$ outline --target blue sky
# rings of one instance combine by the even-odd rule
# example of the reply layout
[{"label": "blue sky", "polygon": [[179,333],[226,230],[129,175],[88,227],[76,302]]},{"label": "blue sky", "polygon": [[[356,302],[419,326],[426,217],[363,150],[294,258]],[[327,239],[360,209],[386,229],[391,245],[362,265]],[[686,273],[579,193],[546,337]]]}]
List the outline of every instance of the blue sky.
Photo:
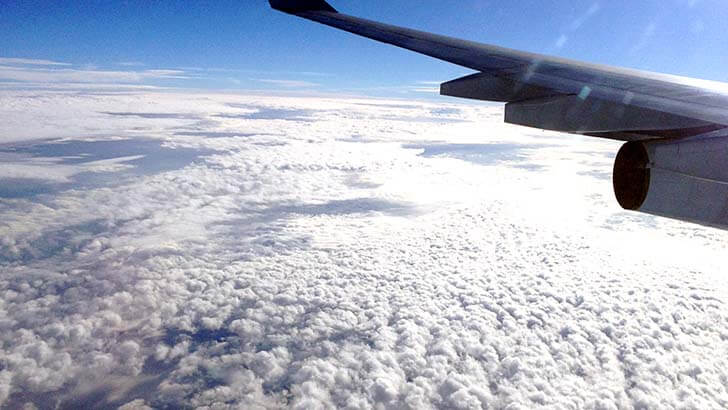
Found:
[{"label": "blue sky", "polygon": [[[399,94],[419,91],[469,72],[468,70],[272,11],[265,0],[173,1],[96,1],[54,2],[31,0],[0,2],[0,36],[3,40],[0,57],[50,60],[72,64],[55,69],[152,73],[123,81],[194,88],[237,89],[272,89],[385,94]],[[723,81],[728,81],[728,41],[724,29],[728,16],[728,3],[722,0],[660,0],[564,1],[524,0],[502,1],[468,0],[449,2],[429,0],[369,1],[335,0],[331,3],[342,12],[400,25],[513,48],[595,62]]]}]

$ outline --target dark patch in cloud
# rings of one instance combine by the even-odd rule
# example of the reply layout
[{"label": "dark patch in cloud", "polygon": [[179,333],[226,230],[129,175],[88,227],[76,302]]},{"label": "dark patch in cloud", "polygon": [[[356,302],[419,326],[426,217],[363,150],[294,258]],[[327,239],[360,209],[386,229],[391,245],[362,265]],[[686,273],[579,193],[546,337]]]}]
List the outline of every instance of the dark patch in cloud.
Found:
[{"label": "dark patch in cloud", "polygon": [[[72,165],[110,159],[140,155],[150,155],[155,157],[156,163],[161,159],[166,159],[164,154],[170,154],[169,157],[184,155],[184,151],[195,151],[188,149],[172,149],[165,147],[161,141],[150,139],[123,139],[119,140],[85,141],[81,140],[67,140],[13,147],[1,148],[0,153],[28,154],[33,157],[56,158],[60,164],[67,164]],[[173,155],[164,151],[175,151]]]},{"label": "dark patch in cloud", "polygon": [[163,341],[169,346],[173,346],[186,340],[192,341],[193,345],[196,345],[219,342],[223,342],[232,337],[237,337],[237,334],[226,329],[220,329],[212,330],[203,328],[193,332],[188,332],[175,329],[168,329]]},{"label": "dark patch in cloud", "polygon": [[[33,403],[37,409],[55,409],[59,401],[59,392],[55,392],[34,393],[26,392],[20,392],[12,394],[4,404],[3,409],[23,409],[28,408],[32,409],[34,407],[25,407],[26,403]],[[70,407],[62,405],[57,407],[61,410],[70,410]]]},{"label": "dark patch in cloud", "polygon": [[316,204],[274,204],[262,210],[241,209],[240,214],[248,215],[243,218],[217,223],[218,226],[244,226],[248,229],[257,230],[256,226],[265,226],[266,232],[275,232],[280,229],[273,222],[293,216],[307,216],[311,217],[322,216],[332,216],[361,215],[374,212],[397,216],[405,216],[415,214],[417,209],[411,204],[391,201],[375,198],[359,198],[346,200],[333,200]]},{"label": "dark patch in cloud", "polygon": [[61,255],[72,255],[82,248],[97,235],[106,232],[109,228],[104,220],[94,220],[82,224],[67,226],[48,230],[38,237],[33,240],[32,247],[23,247],[14,252],[11,252],[0,244],[0,264],[11,263],[21,263],[25,264],[33,261],[45,259]]},{"label": "dark patch in cloud", "polygon": [[597,179],[604,180],[611,180],[612,178],[612,172],[608,171],[607,171],[591,170],[593,171],[589,171],[579,172],[578,175],[589,176]]},{"label": "dark patch in cloud", "polygon": [[514,168],[527,170],[528,171],[534,171],[532,172],[544,170],[546,167],[541,165],[533,164],[507,164],[510,166]]},{"label": "dark patch in cloud", "polygon": [[287,121],[310,122],[316,121],[310,117],[316,112],[315,110],[301,109],[289,109],[267,108],[255,108],[257,111],[250,113],[233,114],[229,113],[218,114],[214,117],[230,119],[241,119],[264,120],[282,120]]},{"label": "dark patch in cloud", "polygon": [[[609,163],[613,162],[616,156],[616,151],[618,151],[619,146],[617,146],[614,152],[610,151],[604,152],[606,151],[592,151],[582,150],[574,151],[574,154],[584,155],[588,155],[596,160],[601,158],[602,159],[606,159]],[[595,164],[599,164],[596,161]]]},{"label": "dark patch in cloud", "polygon": [[623,211],[623,212],[616,213],[604,220],[604,224],[600,228],[611,230],[618,230],[620,224],[628,224],[636,229],[655,229],[659,228],[659,217],[647,214]]},{"label": "dark patch in cloud", "polygon": [[409,215],[414,212],[414,208],[410,205],[402,203],[373,198],[357,198],[359,199],[341,200],[334,200],[319,204],[286,205],[272,208],[267,211],[273,214],[293,214],[309,216],[334,215],[345,215],[364,214],[374,212],[403,216]]},{"label": "dark patch in cloud", "polygon": [[[379,143],[383,142],[383,139],[376,139],[367,137],[357,134],[342,138],[338,138],[335,140],[341,142],[358,143]],[[392,140],[386,140],[388,142]]]},{"label": "dark patch in cloud", "polygon": [[24,178],[0,178],[0,198],[13,199],[25,198],[50,193],[57,192],[57,184],[52,181],[42,179]]},{"label": "dark patch in cloud", "polygon": [[268,141],[264,142],[256,142],[251,144],[253,145],[267,147],[280,147],[288,145],[289,144],[285,142],[275,141]]},{"label": "dark patch in cloud", "polygon": [[380,119],[394,121],[408,122],[427,123],[460,123],[471,122],[468,120],[459,118],[439,117],[416,116],[414,117],[402,116],[386,115],[388,116],[377,117]]},{"label": "dark patch in cloud", "polygon": [[344,182],[348,187],[359,189],[372,189],[380,187],[382,184],[378,183],[370,182],[372,181],[363,180],[359,174],[353,174],[346,178]]},{"label": "dark patch in cloud", "polygon": [[173,135],[180,136],[194,136],[208,138],[246,138],[256,136],[281,136],[280,134],[258,133],[231,132],[221,132],[189,131],[184,131],[180,132],[177,132]]},{"label": "dark patch in cloud", "polygon": [[179,113],[152,113],[130,112],[100,112],[100,113],[112,116],[123,117],[134,117],[148,119],[198,119],[201,117],[193,114]]},{"label": "dark patch in cloud", "polygon": [[[116,172],[81,172],[71,177],[71,182],[59,183],[38,178],[0,178],[0,198],[26,198],[73,189],[84,189],[102,186],[114,186],[126,181],[127,178],[142,175],[152,175],[163,172],[180,169],[216,152],[208,149],[195,149],[165,146],[162,141],[150,139],[126,139],[101,141],[66,140],[57,142],[45,142],[38,144],[0,147],[0,155],[4,154],[24,157],[32,163],[32,158],[54,158],[54,164],[69,165],[81,165],[97,161],[128,157],[143,156],[123,162],[134,167]],[[47,164],[51,169],[55,165]]]},{"label": "dark patch in cloud", "polygon": [[400,109],[417,109],[422,107],[418,105],[402,104],[389,104],[367,103],[354,103],[354,105],[364,106],[369,107],[373,107],[393,109],[393,108]]},{"label": "dark patch in cloud", "polygon": [[525,150],[549,147],[549,145],[502,144],[434,144],[430,145],[424,144],[406,144],[402,148],[423,150],[422,157],[429,158],[454,158],[480,165],[495,165],[507,162],[517,162],[511,166],[532,170],[538,170],[543,167],[533,164],[516,164],[519,162],[527,160],[527,156],[523,154]]},{"label": "dark patch in cloud", "polygon": [[458,115],[462,114],[462,110],[461,109],[453,108],[436,108],[438,109],[433,109],[429,111],[434,115]]},{"label": "dark patch in cloud", "polygon": [[257,255],[280,254],[296,250],[305,250],[310,248],[311,242],[309,236],[285,237],[282,233],[291,219],[306,217],[339,216],[356,218],[376,213],[392,216],[404,217],[417,214],[417,208],[412,204],[375,198],[359,198],[346,200],[333,200],[321,203],[305,203],[293,204],[289,203],[273,204],[259,204],[260,208],[241,208],[237,213],[240,217],[212,223],[207,228],[217,233],[216,237],[228,247],[237,249],[246,254],[252,252]]},{"label": "dark patch in cloud", "polygon": [[57,408],[64,410],[89,409],[116,409],[136,399],[145,398],[153,399],[156,395],[155,392],[164,379],[170,372],[172,366],[165,366],[165,371],[159,371],[153,375],[150,375],[145,372],[136,379],[136,383],[127,391],[123,394],[119,395],[119,386],[112,382],[104,384],[88,392],[81,394],[67,393]]}]

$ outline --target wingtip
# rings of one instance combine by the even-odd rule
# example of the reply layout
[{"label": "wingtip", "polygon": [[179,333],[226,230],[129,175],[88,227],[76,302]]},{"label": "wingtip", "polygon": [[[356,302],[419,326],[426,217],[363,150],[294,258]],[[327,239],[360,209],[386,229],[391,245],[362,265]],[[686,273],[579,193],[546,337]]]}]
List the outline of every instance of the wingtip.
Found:
[{"label": "wingtip", "polygon": [[319,11],[338,12],[333,7],[324,0],[268,0],[272,8],[277,10],[289,13],[293,13],[309,11]]}]

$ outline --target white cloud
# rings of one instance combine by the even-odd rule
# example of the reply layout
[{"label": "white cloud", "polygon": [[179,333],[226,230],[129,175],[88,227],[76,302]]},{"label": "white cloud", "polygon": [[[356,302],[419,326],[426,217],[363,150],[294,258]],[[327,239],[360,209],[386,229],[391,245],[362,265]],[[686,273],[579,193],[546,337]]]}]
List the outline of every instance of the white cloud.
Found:
[{"label": "white cloud", "polygon": [[140,83],[147,80],[156,79],[181,79],[188,78],[183,71],[175,70],[153,70],[131,71],[118,71],[91,69],[50,68],[48,69],[20,67],[0,66],[0,81],[8,81],[38,83],[82,83]]},{"label": "white cloud", "polygon": [[61,164],[57,159],[47,158],[30,158],[4,159],[3,163],[0,163],[0,180],[7,179],[20,179],[35,180],[27,183],[37,183],[41,181],[60,183],[64,183],[71,182],[73,176],[82,173],[112,173],[130,169],[135,167],[127,163],[143,158],[143,155],[121,157],[103,160],[85,162],[80,164]]},{"label": "white cloud", "polygon": [[[725,350],[728,334],[717,324],[728,320],[724,305],[728,289],[722,277],[725,232],[620,211],[613,200],[608,176],[617,143],[504,126],[500,107],[383,100],[266,97],[229,94],[141,93],[105,95],[32,91],[0,92],[0,116],[35,118],[32,130],[54,129],[68,138],[151,137],[165,140],[166,149],[193,148],[207,156],[179,167],[143,173],[45,196],[0,199],[0,396],[10,408],[32,401],[40,408],[58,400],[98,407],[148,408],[190,406],[262,408],[502,408],[567,407],[586,408],[677,407],[691,403],[701,409],[728,405],[726,358],[714,352]],[[289,121],[246,118],[246,113],[291,113]],[[159,164],[177,156],[150,150],[144,159]],[[24,134],[22,121],[4,125],[3,136]],[[67,164],[42,159],[49,174]]]},{"label": "white cloud", "polygon": [[117,63],[118,65],[128,67],[141,67],[145,65],[144,63],[135,61],[128,61],[126,62],[121,62]]},{"label": "white cloud", "polygon": [[68,66],[71,64],[48,60],[38,59],[14,58],[0,57],[0,65],[4,65],[37,66]]},{"label": "white cloud", "polygon": [[432,93],[439,94],[441,88],[437,87],[414,87],[410,89],[415,92],[426,93]]},{"label": "white cloud", "polygon": [[291,80],[269,79],[251,79],[255,81],[287,88],[306,88],[315,87],[319,85],[313,82],[296,80]]}]

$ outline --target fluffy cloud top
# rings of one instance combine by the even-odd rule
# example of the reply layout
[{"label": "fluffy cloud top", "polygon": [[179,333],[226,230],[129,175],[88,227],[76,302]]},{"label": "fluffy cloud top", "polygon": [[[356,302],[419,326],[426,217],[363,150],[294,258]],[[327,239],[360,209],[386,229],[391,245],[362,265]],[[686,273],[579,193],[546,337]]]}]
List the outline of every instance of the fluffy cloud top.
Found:
[{"label": "fluffy cloud top", "polygon": [[[617,143],[549,133],[502,125],[499,107],[350,99],[272,98],[226,94],[168,93],[83,94],[66,92],[4,91],[0,93],[0,139],[16,142],[1,147],[0,186],[56,186],[51,190],[0,196],[0,402],[6,406],[160,408],[465,408],[724,408],[728,406],[728,287],[721,276],[727,236],[721,231],[620,211],[612,198],[609,174]],[[114,141],[117,158],[92,148],[92,141]],[[54,138],[40,150],[33,138]],[[124,144],[143,144],[145,155]]]}]

